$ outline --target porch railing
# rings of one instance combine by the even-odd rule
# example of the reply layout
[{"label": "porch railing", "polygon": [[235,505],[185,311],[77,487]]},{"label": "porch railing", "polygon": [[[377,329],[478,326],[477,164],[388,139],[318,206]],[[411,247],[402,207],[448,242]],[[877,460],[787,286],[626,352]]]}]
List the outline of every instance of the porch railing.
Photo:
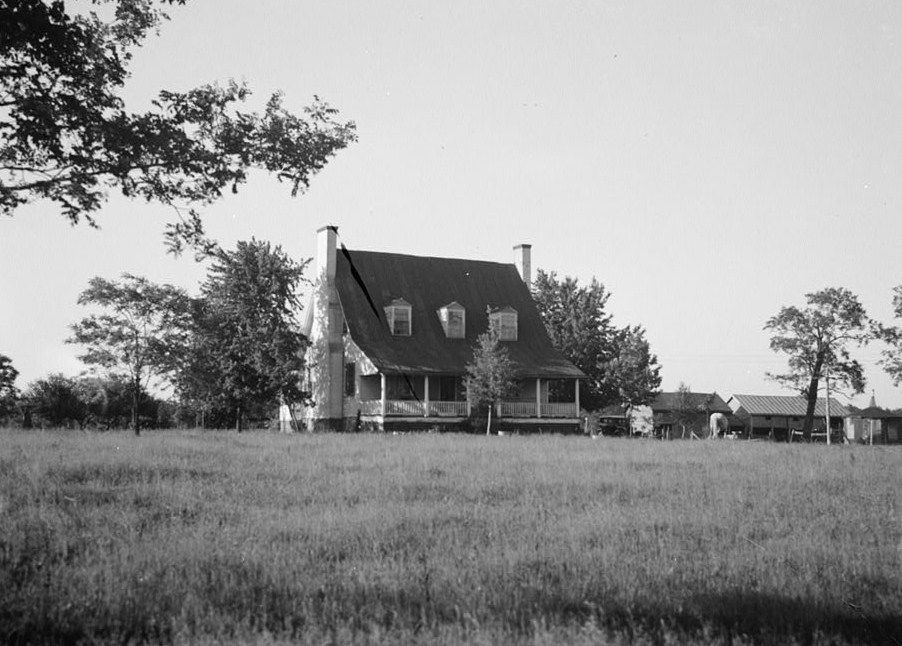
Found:
[{"label": "porch railing", "polygon": [[423,416],[423,403],[412,400],[386,400],[386,406],[385,415],[406,416]]},{"label": "porch railing", "polygon": [[499,415],[502,417],[536,417],[536,402],[512,402],[508,401],[499,403]]},{"label": "porch railing", "polygon": [[542,403],[541,407],[542,417],[557,418],[574,418],[578,417],[579,412],[575,402],[562,402],[560,403]]},{"label": "porch railing", "polygon": [[[420,417],[426,416],[435,417],[463,417],[467,415],[467,401],[430,401],[427,410],[425,402],[413,400],[386,400],[384,415],[389,416]],[[517,418],[529,418],[538,417],[536,402],[507,401],[499,403],[497,412],[500,417]],[[578,416],[578,406],[571,401],[561,403],[541,403],[541,416],[551,418],[574,418]],[[381,400],[366,400],[360,402],[360,412],[364,415],[383,415]]]},{"label": "porch railing", "polygon": [[441,417],[459,417],[467,415],[467,401],[433,401],[429,403],[429,415]]},{"label": "porch railing", "polygon": [[[425,403],[412,400],[386,400],[385,416],[421,417],[425,416],[446,417],[462,417],[467,415],[467,401],[430,401],[427,409]],[[360,402],[360,411],[362,415],[382,415],[382,400],[366,400]]]}]

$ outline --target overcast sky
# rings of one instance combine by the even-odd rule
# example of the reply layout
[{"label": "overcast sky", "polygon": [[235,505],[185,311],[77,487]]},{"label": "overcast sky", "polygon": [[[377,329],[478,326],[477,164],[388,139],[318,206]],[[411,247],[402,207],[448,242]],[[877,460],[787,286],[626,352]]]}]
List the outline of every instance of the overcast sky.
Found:
[{"label": "overcast sky", "polygon": [[[313,256],[315,228],[334,223],[348,248],[511,262],[515,243],[533,243],[533,265],[588,280],[595,275],[613,294],[609,304],[618,325],[642,323],[663,366],[664,388],[672,391],[682,380],[695,390],[731,393],[781,393],[763,374],[786,364],[769,350],[763,323],[783,305],[803,303],[804,293],[835,285],[851,288],[872,315],[889,320],[892,286],[902,283],[902,7],[899,2],[423,2],[337,2],[196,0],[170,10],[172,20],[136,54],[126,95],[129,105],[141,110],[159,89],[183,90],[212,80],[245,79],[255,91],[255,108],[275,89],[284,90],[287,106],[300,110],[316,93],[357,123],[359,140],[330,163],[304,195],[291,199],[288,187],[261,173],[240,193],[204,210],[209,230],[226,245],[254,236],[280,244],[298,258]],[[11,356],[24,384],[51,371],[78,373],[77,348],[64,344],[69,325],[83,314],[74,301],[93,275],[112,277],[126,271],[195,289],[204,267],[165,255],[162,237],[167,209],[114,197],[96,218],[102,228],[70,227],[50,204],[35,204],[0,222],[0,352]],[[902,407],[902,394],[876,366],[879,345],[858,351],[879,404]]]}]

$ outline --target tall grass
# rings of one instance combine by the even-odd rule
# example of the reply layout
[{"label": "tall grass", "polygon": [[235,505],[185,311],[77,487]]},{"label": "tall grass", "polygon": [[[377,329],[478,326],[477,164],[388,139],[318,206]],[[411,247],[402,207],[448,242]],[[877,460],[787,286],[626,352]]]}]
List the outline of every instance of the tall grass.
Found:
[{"label": "tall grass", "polygon": [[207,433],[88,434],[73,432],[4,432],[0,438],[0,642],[147,641],[456,642],[491,643],[639,643],[698,642],[899,643],[902,632],[902,518],[902,453],[892,447],[833,447],[737,442],[656,442],[549,437],[298,435]]}]

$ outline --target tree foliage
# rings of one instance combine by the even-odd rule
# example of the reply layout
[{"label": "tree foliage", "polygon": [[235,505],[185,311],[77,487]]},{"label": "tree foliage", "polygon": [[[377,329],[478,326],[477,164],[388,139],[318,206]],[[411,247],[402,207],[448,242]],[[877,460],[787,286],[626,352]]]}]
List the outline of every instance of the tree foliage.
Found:
[{"label": "tree foliage", "polygon": [[78,300],[79,304],[94,306],[104,311],[100,314],[91,314],[72,326],[73,336],[67,342],[85,345],[86,351],[80,357],[82,361],[111,373],[125,373],[131,385],[132,403],[132,425],[136,434],[140,433],[139,409],[143,395],[151,382],[173,375],[183,359],[191,324],[191,300],[183,289],[169,285],[159,285],[137,276],[123,273],[121,281],[112,281],[99,277],[93,278]]},{"label": "tree foliage", "polygon": [[493,406],[511,393],[514,387],[514,369],[506,348],[500,340],[500,330],[491,326],[488,331],[479,335],[473,353],[473,359],[466,367],[465,385],[471,402],[479,409],[488,408],[486,434],[490,433]]},{"label": "tree foliage", "polygon": [[[896,326],[890,326],[874,323],[872,326],[876,337],[886,343],[888,347],[882,351],[880,363],[885,371],[890,375],[895,386],[902,384],[902,327]],[[894,287],[892,303],[895,319],[902,319],[902,285]]]},{"label": "tree foliage", "polygon": [[610,295],[603,284],[594,279],[586,286],[580,285],[577,279],[569,277],[559,278],[555,272],[547,273],[539,269],[532,286],[532,294],[546,329],[555,348],[585,373],[589,378],[581,395],[583,406],[589,410],[598,409],[613,403],[644,404],[650,402],[660,384],[660,368],[645,336],[645,330],[640,326],[617,328],[606,308]]},{"label": "tree foliage", "polygon": [[70,14],[62,1],[10,0],[0,4],[0,158],[0,213],[11,214],[22,205],[42,198],[56,203],[72,224],[84,220],[94,225],[93,215],[107,199],[109,189],[117,189],[124,195],[173,206],[180,217],[166,230],[169,249],[180,253],[186,244],[210,251],[196,207],[217,200],[225,190],[237,191],[251,168],[266,170],[290,185],[292,196],[307,187],[311,178],[336,152],[355,140],[355,124],[337,122],[337,111],[317,97],[299,116],[284,109],[281,93],[271,95],[262,113],[238,109],[251,94],[246,85],[233,82],[206,85],[183,92],[161,91],[148,112],[127,111],[120,95],[134,51],[167,17],[161,7],[168,4],[184,4],[184,0],[97,0],[96,4],[113,4],[112,18],[104,20],[94,12]]},{"label": "tree foliage", "polygon": [[[86,407],[88,423],[107,429],[126,427],[132,420],[132,406],[135,399],[135,385],[127,375],[108,374],[101,376],[86,376],[76,381],[77,394]],[[160,401],[145,393],[139,393],[137,414],[142,426],[149,422],[155,422],[156,414]]]},{"label": "tree foliage", "polygon": [[859,346],[869,342],[872,334],[866,312],[856,296],[847,288],[827,288],[805,295],[807,305],[801,308],[794,306],[784,307],[766,322],[764,329],[772,332],[770,346],[773,351],[786,354],[789,371],[779,374],[767,373],[768,377],[789,388],[796,390],[808,400],[803,430],[806,437],[810,437],[820,382],[829,374],[832,386],[856,393],[864,392],[865,380],[862,365],[851,356],[849,345]]},{"label": "tree foliage", "polygon": [[660,369],[656,356],[651,352],[649,343],[645,336],[645,330],[641,325],[623,327],[616,331],[614,338],[615,354],[611,360],[601,363],[601,392],[615,394],[618,401],[634,406],[649,403],[660,387],[661,382]]},{"label": "tree foliage", "polygon": [[19,373],[13,365],[11,360],[7,355],[0,354],[0,422],[14,413],[16,409],[16,403],[19,397],[19,392],[15,385],[16,379]]},{"label": "tree foliage", "polygon": [[80,428],[84,426],[88,418],[88,407],[80,395],[78,381],[59,373],[55,373],[31,383],[25,391],[23,398],[26,408],[26,415],[36,417],[41,424],[57,427],[70,426],[77,423]]},{"label": "tree foliage", "polygon": [[675,406],[672,413],[674,423],[681,428],[681,438],[686,438],[687,429],[691,433],[703,426],[707,418],[707,410],[705,404],[697,401],[693,396],[690,386],[681,382],[677,389]]},{"label": "tree foliage", "polygon": [[240,431],[244,413],[253,405],[272,406],[282,397],[293,402],[305,401],[307,395],[300,386],[306,337],[301,332],[297,317],[300,306],[297,295],[306,263],[296,263],[278,246],[273,247],[267,241],[238,242],[234,250],[217,254],[211,266],[194,309],[192,331],[187,352],[177,380],[179,392],[183,399],[202,409],[226,408],[234,412],[235,425]]}]

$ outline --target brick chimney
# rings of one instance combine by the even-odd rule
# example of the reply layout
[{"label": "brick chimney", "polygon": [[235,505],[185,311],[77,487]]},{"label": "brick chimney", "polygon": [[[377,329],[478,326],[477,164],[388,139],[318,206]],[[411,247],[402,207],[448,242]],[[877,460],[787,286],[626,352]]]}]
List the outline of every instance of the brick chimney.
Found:
[{"label": "brick chimney", "polygon": [[515,255],[515,264],[523,280],[527,285],[531,285],[531,244],[520,244],[513,247]]}]

